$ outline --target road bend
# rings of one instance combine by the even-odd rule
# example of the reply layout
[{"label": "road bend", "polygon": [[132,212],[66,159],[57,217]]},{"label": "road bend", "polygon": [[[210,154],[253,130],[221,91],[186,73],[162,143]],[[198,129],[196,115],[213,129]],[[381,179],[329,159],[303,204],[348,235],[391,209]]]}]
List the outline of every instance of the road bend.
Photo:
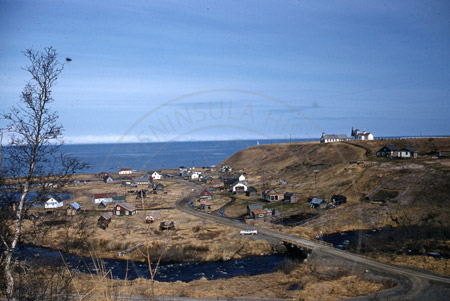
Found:
[{"label": "road bend", "polygon": [[179,180],[178,182],[191,187],[191,192],[188,196],[181,199],[176,202],[176,206],[179,210],[203,219],[207,219],[222,224],[240,229],[252,229],[258,231],[258,235],[262,235],[288,242],[292,244],[296,244],[300,245],[304,248],[310,249],[317,253],[322,254],[361,265],[368,269],[373,269],[392,276],[399,280],[400,285],[393,289],[389,289],[377,294],[376,299],[382,298],[395,300],[400,297],[403,299],[421,299],[428,290],[437,286],[440,290],[444,289],[446,296],[450,295],[450,278],[421,270],[403,266],[380,262],[363,256],[338,249],[332,247],[321,243],[304,239],[280,232],[246,224],[226,218],[198,211],[191,207],[188,203],[196,199],[199,193],[202,189],[200,185],[187,181]]}]

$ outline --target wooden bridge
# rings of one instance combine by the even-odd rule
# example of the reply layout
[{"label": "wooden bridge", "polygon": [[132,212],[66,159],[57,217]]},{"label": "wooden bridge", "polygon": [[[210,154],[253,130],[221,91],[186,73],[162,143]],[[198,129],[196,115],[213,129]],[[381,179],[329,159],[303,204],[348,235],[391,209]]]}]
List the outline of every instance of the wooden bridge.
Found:
[{"label": "wooden bridge", "polygon": [[[286,245],[290,246],[291,247],[295,247],[302,250],[303,251],[310,251],[310,252],[314,251],[316,247],[311,245],[302,243],[302,242],[290,240],[288,239],[282,239],[282,242]],[[314,239],[316,240],[313,240],[315,243],[330,247],[333,247],[333,245],[334,244],[319,240]]]}]

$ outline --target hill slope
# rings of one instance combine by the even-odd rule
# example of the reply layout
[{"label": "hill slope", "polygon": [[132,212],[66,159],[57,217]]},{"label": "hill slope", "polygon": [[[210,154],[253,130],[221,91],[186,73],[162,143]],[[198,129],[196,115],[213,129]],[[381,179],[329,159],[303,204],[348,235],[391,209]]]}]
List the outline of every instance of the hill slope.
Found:
[{"label": "hill slope", "polygon": [[[436,159],[436,152],[440,150],[450,150],[450,138],[422,138],[418,139],[356,141],[322,144],[314,142],[253,146],[235,154],[223,162],[233,167],[233,171],[246,173],[250,185],[255,186],[259,191],[263,188],[276,187],[280,190],[298,193],[301,202],[306,202],[307,197],[315,196],[329,201],[333,194],[344,194],[348,199],[348,203],[342,209],[331,211],[329,219],[333,217],[342,220],[326,231],[340,231],[352,228],[369,228],[389,225],[396,226],[403,225],[430,224],[449,227],[448,201],[450,197],[450,159]],[[400,159],[376,158],[376,151],[385,145],[395,145],[398,149],[410,145],[420,154],[417,159]],[[371,204],[366,198],[367,194],[377,192],[376,199],[391,197],[391,201],[384,202],[384,206]],[[343,214],[345,210],[358,211],[361,215],[355,220],[354,214]],[[286,180],[287,185],[278,185],[280,179]]]}]

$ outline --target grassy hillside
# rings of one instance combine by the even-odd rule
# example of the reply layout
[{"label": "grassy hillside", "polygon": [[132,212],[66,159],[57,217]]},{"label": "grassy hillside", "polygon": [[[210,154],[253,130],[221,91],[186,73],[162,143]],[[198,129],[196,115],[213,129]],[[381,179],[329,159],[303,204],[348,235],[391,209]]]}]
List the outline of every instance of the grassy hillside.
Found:
[{"label": "grassy hillside", "polygon": [[[322,226],[326,232],[346,230],[353,228],[368,228],[392,225],[436,224],[449,227],[449,211],[447,206],[450,195],[450,159],[437,159],[436,152],[440,150],[450,150],[450,138],[421,138],[419,139],[356,141],[323,144],[316,142],[269,145],[254,146],[237,153],[223,162],[233,167],[233,172],[242,172],[246,174],[250,185],[255,186],[260,192],[262,188],[274,187],[282,191],[288,191],[298,193],[301,202],[306,202],[307,197],[319,197],[329,201],[333,194],[344,194],[348,199],[348,204],[330,212],[327,218],[328,224]],[[410,145],[420,154],[417,159],[400,159],[376,158],[376,152],[385,145],[395,145],[398,149]],[[389,196],[398,198],[381,205],[369,203],[365,196],[379,188],[378,197]],[[287,184],[279,186],[279,179],[285,180]]]}]

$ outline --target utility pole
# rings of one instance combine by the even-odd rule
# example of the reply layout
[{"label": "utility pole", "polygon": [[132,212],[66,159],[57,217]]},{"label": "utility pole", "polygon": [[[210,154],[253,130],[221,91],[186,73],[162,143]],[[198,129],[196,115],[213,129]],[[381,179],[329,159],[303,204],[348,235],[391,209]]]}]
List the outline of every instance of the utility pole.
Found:
[{"label": "utility pole", "polygon": [[313,170],[313,171],[315,174],[314,185],[314,189],[316,189],[316,183],[317,173],[321,170]]}]

